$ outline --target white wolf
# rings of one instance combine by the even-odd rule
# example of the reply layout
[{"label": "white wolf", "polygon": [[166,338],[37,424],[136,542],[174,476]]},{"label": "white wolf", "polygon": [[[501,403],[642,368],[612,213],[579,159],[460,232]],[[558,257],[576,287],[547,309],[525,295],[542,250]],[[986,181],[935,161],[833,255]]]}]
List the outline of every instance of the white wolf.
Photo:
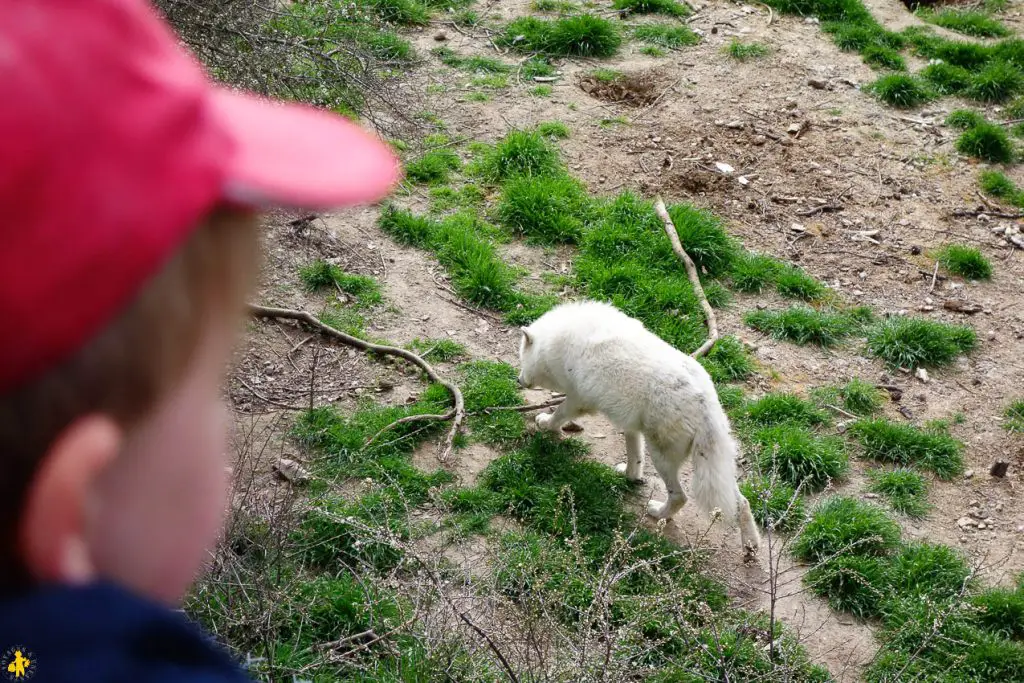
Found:
[{"label": "white wolf", "polygon": [[742,545],[749,552],[760,546],[759,534],[748,503],[737,486],[735,461],[738,449],[710,376],[699,363],[646,329],[641,322],[606,304],[590,300],[560,305],[521,330],[519,384],[525,388],[539,387],[567,394],[564,402],[552,413],[537,414],[536,422],[539,428],[557,432],[565,423],[580,415],[600,412],[626,434],[626,462],[616,468],[634,481],[642,478],[644,440],[656,470],[666,486],[669,498],[664,503],[650,502],[647,513],[657,518],[670,518],[688,501],[679,479],[680,466],[690,457],[694,464],[692,493],[705,512],[718,507],[727,521],[739,521]]}]

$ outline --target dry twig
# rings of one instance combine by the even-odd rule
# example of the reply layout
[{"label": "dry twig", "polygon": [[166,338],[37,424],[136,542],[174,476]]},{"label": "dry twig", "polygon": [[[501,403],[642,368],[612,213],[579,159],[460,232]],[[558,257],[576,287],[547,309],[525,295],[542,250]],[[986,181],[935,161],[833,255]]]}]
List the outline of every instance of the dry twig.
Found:
[{"label": "dry twig", "polygon": [[706,316],[708,329],[708,338],[703,345],[690,355],[695,358],[701,357],[709,352],[719,338],[716,316],[708,301],[700,281],[696,266],[684,249],[680,241],[677,230],[660,195],[656,200],[654,209],[663,222],[667,234],[672,245],[673,250],[683,263],[696,295]]},{"label": "dry twig", "polygon": [[[293,320],[306,325],[329,337],[362,351],[401,357],[422,369],[429,379],[444,386],[452,395],[455,403],[454,410],[442,417],[446,420],[452,419],[452,425],[438,455],[439,460],[443,462],[451,455],[455,438],[462,426],[465,416],[464,396],[456,385],[444,379],[419,355],[401,348],[371,343],[344,333],[322,322],[307,312],[289,309],[267,307],[249,304],[250,314],[257,318],[276,320]],[[443,418],[435,415],[420,415],[402,419],[386,427],[384,431],[400,423],[418,420],[434,420]]]}]

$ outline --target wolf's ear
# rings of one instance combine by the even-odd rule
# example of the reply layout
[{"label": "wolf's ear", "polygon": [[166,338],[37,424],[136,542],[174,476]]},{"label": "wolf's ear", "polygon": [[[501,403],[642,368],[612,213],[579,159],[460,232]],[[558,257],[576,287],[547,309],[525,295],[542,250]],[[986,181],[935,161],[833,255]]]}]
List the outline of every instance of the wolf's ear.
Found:
[{"label": "wolf's ear", "polygon": [[528,345],[532,344],[533,338],[527,327],[520,327],[520,331],[522,332],[524,341]]}]

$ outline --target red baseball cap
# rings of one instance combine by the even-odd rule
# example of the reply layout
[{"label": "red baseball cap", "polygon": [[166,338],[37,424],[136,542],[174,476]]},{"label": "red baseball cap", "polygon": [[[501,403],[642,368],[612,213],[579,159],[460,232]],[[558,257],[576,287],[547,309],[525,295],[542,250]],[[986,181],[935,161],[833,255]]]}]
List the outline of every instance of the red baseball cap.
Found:
[{"label": "red baseball cap", "polygon": [[373,202],[384,197],[399,178],[399,165],[386,144],[341,116],[302,105],[272,102],[216,85],[151,6],[142,0],[26,0],[5,3],[0,15],[0,81],[5,99],[0,106],[0,321],[0,392],[11,390],[65,359],[110,322],[216,204],[227,202],[246,206],[321,209]]}]

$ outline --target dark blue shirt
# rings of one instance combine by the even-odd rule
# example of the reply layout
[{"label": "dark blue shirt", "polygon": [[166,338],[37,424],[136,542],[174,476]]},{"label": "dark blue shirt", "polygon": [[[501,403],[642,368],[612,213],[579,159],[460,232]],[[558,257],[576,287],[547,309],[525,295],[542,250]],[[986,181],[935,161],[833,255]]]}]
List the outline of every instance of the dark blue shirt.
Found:
[{"label": "dark blue shirt", "polygon": [[[5,659],[0,664],[0,680],[29,680],[33,682],[144,683],[252,683],[244,670],[217,644],[182,614],[141,598],[111,584],[98,584],[87,587],[54,586],[36,589],[27,594],[0,601],[0,652]],[[15,647],[21,649],[23,657],[30,660],[25,677],[16,679],[8,667],[14,660]]]}]

